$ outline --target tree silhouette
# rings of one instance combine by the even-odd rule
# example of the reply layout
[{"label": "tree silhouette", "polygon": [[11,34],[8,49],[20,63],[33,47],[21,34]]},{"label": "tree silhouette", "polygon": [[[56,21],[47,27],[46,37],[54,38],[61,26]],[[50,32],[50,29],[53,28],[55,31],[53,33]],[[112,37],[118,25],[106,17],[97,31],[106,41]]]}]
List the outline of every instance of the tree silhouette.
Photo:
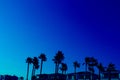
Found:
[{"label": "tree silhouette", "polygon": [[75,77],[74,75],[75,80],[76,80],[76,68],[79,68],[80,66],[80,62],[79,64],[77,61],[73,62],[74,70]]},{"label": "tree silhouette", "polygon": [[37,64],[35,65],[34,76],[36,71],[37,70],[39,69],[39,65]]},{"label": "tree silhouette", "polygon": [[88,65],[90,61],[90,59],[91,58],[87,57],[85,59],[86,71],[87,72]]},{"label": "tree silhouette", "polygon": [[[99,74],[98,80],[101,80],[101,73],[105,73],[103,74],[108,75],[108,80],[111,80],[112,77],[116,77],[120,76],[118,74],[118,70],[116,70],[115,64],[111,63],[107,66],[109,67],[103,67],[102,63],[98,63],[97,59],[96,59],[93,57],[85,57],[85,62],[82,64],[85,65],[85,72],[86,72],[85,76],[85,80],[88,79],[86,78],[88,69],[91,73],[91,78],[88,80],[96,80],[92,77],[94,77],[94,71],[95,73],[94,67],[97,67]],[[27,57],[26,61],[27,65],[27,71],[26,80],[28,80],[29,72],[29,67],[31,63],[33,64],[32,73],[31,80],[35,80],[38,78],[35,76],[35,72],[38,68],[39,70],[39,59],[41,59],[40,68],[40,74],[42,74],[42,72],[43,62],[47,60],[46,55],[43,53],[41,53],[38,57],[34,57],[33,60],[31,57]],[[62,63],[62,62],[64,59],[64,53],[63,55],[62,51],[58,51],[52,60],[54,61],[55,65],[55,74],[58,73],[59,69],[63,72],[62,73],[62,74],[66,74],[66,72],[68,68],[66,63]],[[76,60],[74,63],[73,61],[74,71],[74,75],[73,75],[75,80],[77,79],[77,76],[76,69],[80,67],[80,62],[79,64]],[[23,77],[18,78],[21,80],[23,80]],[[55,80],[57,79],[56,75],[55,78],[54,76]],[[60,69],[59,67],[60,63],[61,64]]]},{"label": "tree silhouette", "polygon": [[85,76],[85,80],[86,80],[87,71],[88,67],[88,65],[90,62],[90,57],[85,57],[85,72],[86,72]]},{"label": "tree silhouette", "polygon": [[55,73],[58,73],[60,63],[64,60],[64,53],[63,55],[62,51],[58,51],[52,60],[54,61],[55,65]]},{"label": "tree silhouette", "polygon": [[[37,57],[34,57],[32,62],[33,66],[32,72],[32,76],[35,76],[35,70],[39,68],[39,64],[38,66],[39,62],[39,61]],[[31,76],[31,78],[32,78],[32,77]]]},{"label": "tree silhouette", "polygon": [[40,72],[41,75],[42,73],[43,62],[47,60],[46,55],[43,53],[41,53],[39,57],[39,59],[41,59]]},{"label": "tree silhouette", "polygon": [[90,57],[85,57],[85,72],[86,72],[85,76],[85,80],[87,79],[87,73],[88,69],[87,71],[90,61]]},{"label": "tree silhouette", "polygon": [[94,66],[97,66],[98,62],[97,59],[96,59],[93,57],[89,57],[89,59],[88,68],[91,73],[91,80],[93,80],[94,70]]},{"label": "tree silhouette", "polygon": [[101,80],[101,72],[104,72],[105,70],[102,64],[103,63],[99,63],[97,66],[99,74],[99,80]]},{"label": "tree silhouette", "polygon": [[68,70],[67,64],[65,63],[61,63],[61,67],[60,70],[62,71],[62,75],[64,72],[66,74],[67,69]]},{"label": "tree silhouette", "polygon": [[27,73],[26,80],[28,80],[29,70],[29,66],[32,62],[32,58],[30,57],[29,56],[26,60],[27,66]]},{"label": "tree silhouette", "polygon": [[107,71],[109,76],[109,80],[111,80],[111,73],[112,71],[116,71],[115,66],[115,64],[111,63],[110,63],[107,68]]}]

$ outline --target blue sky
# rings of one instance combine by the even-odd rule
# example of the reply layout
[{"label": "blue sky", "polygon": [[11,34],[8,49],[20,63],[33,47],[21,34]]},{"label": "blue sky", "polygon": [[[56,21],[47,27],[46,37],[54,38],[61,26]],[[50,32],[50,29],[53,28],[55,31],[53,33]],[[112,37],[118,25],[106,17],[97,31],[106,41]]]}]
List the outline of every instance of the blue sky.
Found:
[{"label": "blue sky", "polygon": [[[106,66],[111,62],[115,63],[117,68],[120,69],[119,59],[120,49],[120,15],[120,10],[119,12],[120,6],[120,2],[116,0],[112,1],[113,0],[106,1],[108,0],[102,0],[98,1],[92,0],[68,0],[14,0],[3,0],[5,1],[0,1],[0,65],[1,63],[0,70],[0,74],[8,74],[22,76],[26,76],[26,70],[27,66],[25,62],[25,60],[28,56],[32,57],[37,56],[42,52],[43,52],[47,55],[48,59],[48,61],[44,63],[43,73],[53,73],[54,71],[54,64],[52,60],[53,56],[55,55],[58,50],[62,50],[65,56],[65,58],[64,62],[68,63],[69,68],[67,72],[73,72],[73,66],[72,62],[76,60],[82,63],[84,62],[84,58],[87,56],[92,56],[98,59],[98,61],[103,63]],[[78,70],[80,71],[84,71],[84,66],[80,66],[82,67]]]}]

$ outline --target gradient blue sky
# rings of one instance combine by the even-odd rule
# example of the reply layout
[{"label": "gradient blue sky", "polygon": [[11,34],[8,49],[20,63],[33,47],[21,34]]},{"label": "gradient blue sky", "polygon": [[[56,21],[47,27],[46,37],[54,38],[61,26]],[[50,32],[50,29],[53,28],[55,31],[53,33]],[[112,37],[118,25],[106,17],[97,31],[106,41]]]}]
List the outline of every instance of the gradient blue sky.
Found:
[{"label": "gradient blue sky", "polygon": [[[119,64],[120,56],[120,5],[120,1],[118,0],[0,0],[0,65],[0,74],[6,74],[22,76],[26,76],[26,70],[27,66],[25,62],[25,60],[28,56],[32,57],[37,56],[42,52],[46,54],[48,58],[47,62],[45,62],[43,70],[43,73],[53,73],[54,71],[54,64],[52,60],[53,56],[55,55],[58,50],[62,50],[65,56],[65,58],[64,62],[66,62],[67,63],[69,67],[68,72],[73,72],[73,66],[72,62],[76,60],[80,62],[81,63],[83,63],[86,56],[92,56],[98,59],[98,61],[103,63],[107,67],[108,63],[112,62],[116,64],[117,69],[120,69],[120,62]],[[80,66],[82,67],[77,71],[82,71],[84,70],[84,66]]]}]

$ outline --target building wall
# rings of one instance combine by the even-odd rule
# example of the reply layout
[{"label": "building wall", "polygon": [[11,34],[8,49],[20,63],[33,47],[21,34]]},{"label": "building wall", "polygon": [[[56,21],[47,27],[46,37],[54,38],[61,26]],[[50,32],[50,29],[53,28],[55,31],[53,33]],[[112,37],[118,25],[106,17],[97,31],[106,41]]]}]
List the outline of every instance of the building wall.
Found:
[{"label": "building wall", "polygon": [[0,80],[18,80],[18,77],[16,76],[4,75],[0,75]]},{"label": "building wall", "polygon": [[[73,73],[68,74],[64,75],[60,74],[42,74],[39,79],[36,80],[55,80],[56,77],[57,79],[58,80],[74,80],[75,74]],[[86,75],[85,73],[86,72],[78,72],[80,73],[76,73],[76,79],[79,80],[84,80],[85,79],[85,75],[86,76],[86,80],[90,80],[91,78],[91,74],[89,71]],[[118,74],[115,75],[117,76],[111,77],[112,79],[110,80],[120,80],[120,76],[119,78],[120,75]],[[108,80],[108,76],[105,75],[107,74],[102,74],[101,76],[101,80]],[[98,75],[94,74],[93,76],[93,80],[98,80]]]}]

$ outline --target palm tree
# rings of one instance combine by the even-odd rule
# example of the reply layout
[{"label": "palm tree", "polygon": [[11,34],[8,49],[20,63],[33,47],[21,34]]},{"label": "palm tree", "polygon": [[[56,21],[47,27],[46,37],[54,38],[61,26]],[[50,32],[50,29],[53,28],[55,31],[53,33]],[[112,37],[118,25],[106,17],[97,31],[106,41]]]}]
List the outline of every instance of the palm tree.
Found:
[{"label": "palm tree", "polygon": [[90,62],[90,57],[85,57],[85,73],[86,71],[85,80],[86,80],[87,71],[88,67],[88,65]]},{"label": "palm tree", "polygon": [[90,57],[86,57],[85,59],[86,71],[87,72],[88,65],[90,61]]},{"label": "palm tree", "polygon": [[110,63],[107,68],[107,71],[109,76],[109,80],[111,80],[111,72],[113,71],[117,71],[115,68],[115,64],[111,63]]},{"label": "palm tree", "polygon": [[93,76],[94,72],[95,72],[94,67],[89,65],[88,68],[88,69],[91,73],[91,77],[90,80],[93,80]]},{"label": "palm tree", "polygon": [[76,60],[74,63],[73,61],[74,70],[75,78],[74,76],[75,80],[76,80],[76,68],[79,68],[80,66],[80,62],[79,64]]},{"label": "palm tree", "polygon": [[36,67],[40,68],[38,67],[39,65],[38,66],[39,61],[37,57],[34,57],[33,60],[32,65],[33,63],[32,75],[33,76],[35,76],[35,71]]},{"label": "palm tree", "polygon": [[101,80],[101,72],[104,72],[105,70],[102,64],[103,63],[99,63],[97,66],[97,67],[99,71],[98,70],[99,74],[99,80]]},{"label": "palm tree", "polygon": [[47,60],[46,55],[43,53],[41,53],[39,57],[39,59],[41,59],[40,72],[40,74],[42,74],[42,70],[43,62]]},{"label": "palm tree", "polygon": [[93,58],[95,57],[90,57],[89,59],[89,63],[88,64],[89,68],[88,68],[91,73],[91,80],[93,80],[94,68],[95,65],[96,67],[98,63],[97,59]]},{"label": "palm tree", "polygon": [[29,70],[29,66],[32,62],[32,58],[30,57],[29,56],[26,60],[27,66],[27,73],[26,80],[28,80]]},{"label": "palm tree", "polygon": [[35,66],[34,75],[36,71],[37,70],[39,69],[39,65],[37,63]]},{"label": "palm tree", "polygon": [[64,53],[63,55],[62,51],[58,51],[52,60],[54,61],[55,65],[55,73],[58,73],[60,63],[64,60]]},{"label": "palm tree", "polygon": [[60,69],[62,72],[62,74],[65,73],[65,75],[68,68],[66,63],[61,63],[61,68]]},{"label": "palm tree", "polygon": [[[98,60],[93,57],[92,58],[92,67],[97,67],[98,64]],[[94,70],[92,73],[92,79],[94,76]]]}]

